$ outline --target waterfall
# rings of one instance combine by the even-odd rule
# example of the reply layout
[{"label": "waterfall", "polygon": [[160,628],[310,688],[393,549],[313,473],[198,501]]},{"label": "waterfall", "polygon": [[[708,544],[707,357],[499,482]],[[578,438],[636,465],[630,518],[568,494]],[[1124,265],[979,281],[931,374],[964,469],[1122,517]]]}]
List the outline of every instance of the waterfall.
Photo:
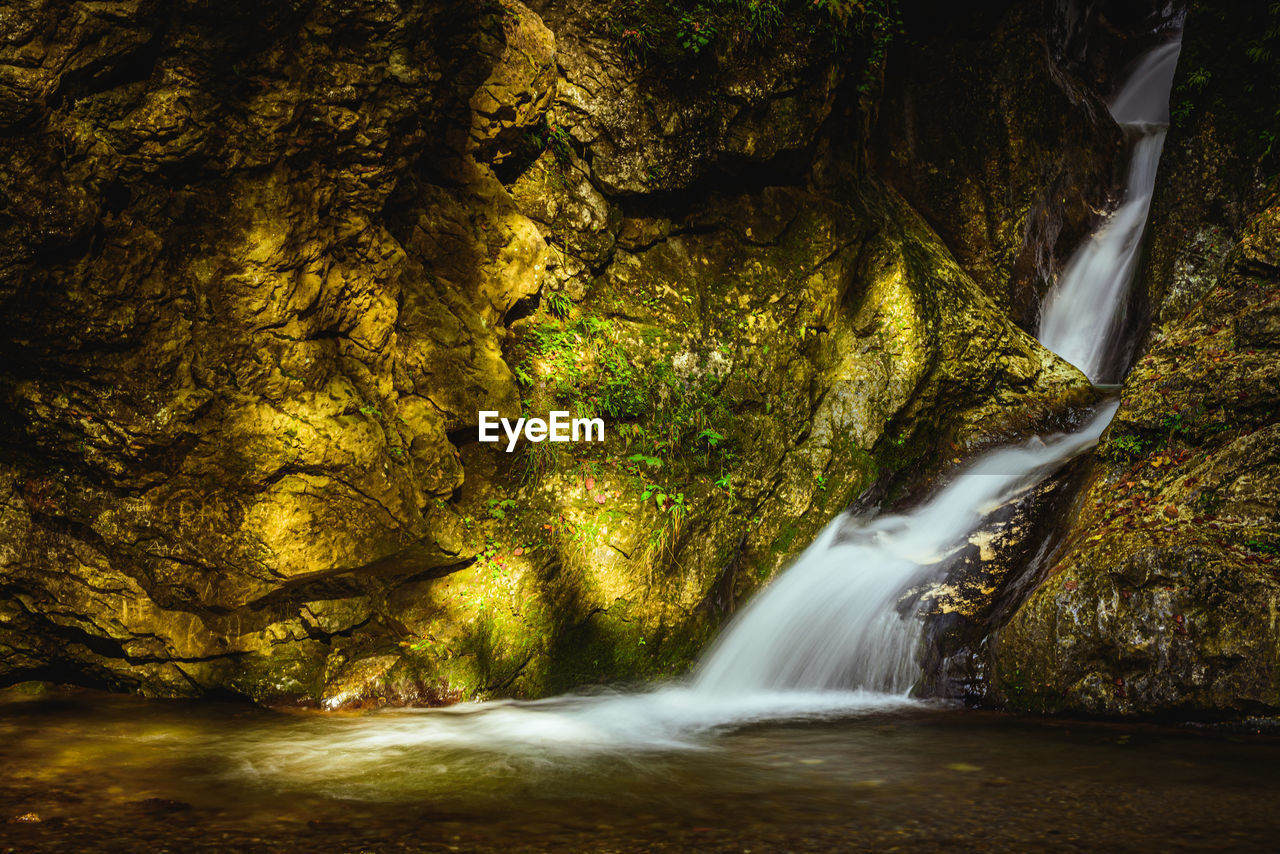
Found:
[{"label": "waterfall", "polygon": [[909,514],[883,516],[847,531],[849,519],[838,517],[792,566],[749,606],[722,636],[696,672],[695,689],[720,693],[748,693],[758,691],[812,691],[854,687],[891,693],[906,693],[918,676],[919,621],[912,614],[900,615],[895,605],[906,589],[936,576],[940,566],[992,510],[1027,489],[1071,457],[1093,446],[1114,413],[1115,404],[1104,406],[1081,432],[1032,439],[1021,446],[997,450],[982,456],[928,502]]},{"label": "waterfall", "polygon": [[1111,115],[1135,139],[1122,203],[1069,262],[1043,307],[1040,337],[1043,344],[1079,368],[1094,382],[1117,382],[1123,366],[1114,364],[1124,309],[1137,264],[1169,118],[1168,97],[1180,49],[1179,40],[1159,47],[1142,57],[1110,104]]},{"label": "waterfall", "polygon": [[[913,512],[859,522],[846,516],[838,517],[806,551],[732,622],[695,671],[694,691],[720,696],[741,695],[757,692],[855,689],[906,694],[919,676],[918,659],[922,622],[911,601],[910,590],[939,576],[949,556],[975,532],[987,514],[1096,443],[1117,408],[1113,402],[1101,408],[1080,432],[1033,439],[1023,445],[990,452],[959,473],[950,484]],[[1111,115],[1136,138],[1123,202],[1071,260],[1045,305],[1041,342],[1080,368],[1093,382],[1105,381],[1122,311],[1135,270],[1169,114],[1167,103],[1181,42],[1172,42],[1144,54],[1110,103]]]},{"label": "waterfall", "polygon": [[[536,763],[588,753],[702,748],[701,734],[754,721],[873,714],[916,702],[907,696],[918,677],[922,627],[916,590],[937,578],[989,513],[1095,444],[1117,408],[1109,402],[1079,432],[1041,437],[985,454],[955,475],[936,495],[909,513],[858,521],[846,514],[833,521],[809,548],[734,619],[698,665],[691,681],[633,693],[566,696],[531,702],[463,703],[447,709],[408,712],[380,719],[379,726],[340,734],[345,749],[333,750],[330,737],[230,745],[253,775],[290,780],[308,772],[354,780],[410,755],[435,763],[468,750]],[[1085,353],[1103,352],[1111,332],[1111,324],[1132,272],[1155,171],[1176,47],[1171,44],[1145,56],[1111,105],[1117,119],[1141,127],[1125,202],[1071,262],[1072,275],[1062,277],[1052,301],[1054,318],[1070,304],[1087,322],[1079,336]],[[1093,292],[1095,272],[1107,285]]]}]

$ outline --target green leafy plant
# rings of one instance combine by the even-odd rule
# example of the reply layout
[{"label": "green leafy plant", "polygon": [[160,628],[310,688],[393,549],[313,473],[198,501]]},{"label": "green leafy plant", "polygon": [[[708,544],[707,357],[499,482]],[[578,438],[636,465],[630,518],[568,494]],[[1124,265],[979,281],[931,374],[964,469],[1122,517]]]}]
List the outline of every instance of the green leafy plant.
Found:
[{"label": "green leafy plant", "polygon": [[1103,455],[1113,459],[1124,459],[1135,458],[1142,455],[1145,451],[1147,443],[1138,436],[1130,434],[1117,433],[1112,435],[1104,448]]},{"label": "green leafy plant", "polygon": [[487,501],[489,514],[494,519],[501,520],[505,519],[508,512],[514,509],[517,505],[516,500],[509,498],[504,499],[492,498]]},{"label": "green leafy plant", "polygon": [[1251,539],[1245,542],[1245,547],[1254,552],[1270,556],[1280,556],[1280,547],[1273,543],[1258,539]]},{"label": "green leafy plant", "polygon": [[562,291],[552,291],[547,294],[546,301],[547,310],[552,314],[562,319],[567,319],[572,308],[572,302],[566,293]]},{"label": "green leafy plant", "polygon": [[709,20],[699,18],[688,13],[681,15],[676,37],[683,50],[696,55],[709,45],[717,32],[715,25]]},{"label": "green leafy plant", "polygon": [[647,455],[642,453],[635,453],[628,457],[627,461],[633,463],[642,464],[648,468],[662,468],[662,460],[656,457]]},{"label": "green leafy plant", "polygon": [[718,444],[725,439],[724,435],[710,428],[702,429],[697,435],[697,439],[705,440],[709,447],[713,448]]},{"label": "green leafy plant", "polygon": [[715,486],[723,490],[730,499],[734,498],[735,492],[731,475],[725,474],[715,480]]}]

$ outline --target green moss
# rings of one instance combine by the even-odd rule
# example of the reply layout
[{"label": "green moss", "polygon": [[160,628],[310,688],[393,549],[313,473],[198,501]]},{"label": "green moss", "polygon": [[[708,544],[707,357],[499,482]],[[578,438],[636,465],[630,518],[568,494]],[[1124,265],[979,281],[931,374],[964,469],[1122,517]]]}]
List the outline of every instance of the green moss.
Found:
[{"label": "green moss", "polygon": [[758,47],[780,38],[785,31],[813,35],[828,40],[835,49],[847,49],[856,44],[867,44],[871,62],[879,64],[890,41],[903,28],[896,0],[696,0],[616,0],[598,26],[617,41],[625,52],[635,60],[659,64],[683,64],[705,54],[730,50],[736,46]]},{"label": "green moss", "polygon": [[799,531],[799,526],[793,522],[784,527],[780,533],[775,538],[770,546],[771,550],[778,553],[788,553]]}]

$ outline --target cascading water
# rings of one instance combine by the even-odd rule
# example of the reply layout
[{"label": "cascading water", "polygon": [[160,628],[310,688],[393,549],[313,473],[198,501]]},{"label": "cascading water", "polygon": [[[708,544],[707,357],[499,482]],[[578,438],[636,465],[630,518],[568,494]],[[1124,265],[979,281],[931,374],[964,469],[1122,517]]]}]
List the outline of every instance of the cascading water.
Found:
[{"label": "cascading water", "polygon": [[988,513],[1031,486],[1071,457],[1093,446],[1115,411],[1114,404],[1102,408],[1081,432],[1033,439],[1021,446],[994,451],[980,458],[931,500],[909,514],[880,517],[849,531],[847,518],[837,518],[784,575],[753,602],[720,639],[697,671],[694,689],[716,693],[747,693],[756,691],[825,690],[854,687],[891,693],[907,693],[918,676],[919,621],[899,614],[894,605],[907,589],[935,576],[945,560],[975,530]]},{"label": "cascading water", "polygon": [[[1116,409],[1113,403],[1101,409],[1083,430],[992,452],[969,467],[935,497],[908,515],[882,517],[846,532],[850,520],[838,518],[808,550],[730,626],[698,669],[694,689],[716,693],[853,688],[906,694],[920,673],[917,662],[921,623],[911,611],[900,615],[896,604],[910,588],[936,577],[945,557],[966,540],[992,510],[1096,442]],[[1109,106],[1114,118],[1137,137],[1123,203],[1072,259],[1044,308],[1041,342],[1077,366],[1094,382],[1104,382],[1120,314],[1134,275],[1169,114],[1167,104],[1181,42],[1177,41],[1156,48],[1141,58]]]},{"label": "cascading water", "polygon": [[1123,312],[1136,267],[1169,119],[1168,98],[1180,49],[1179,40],[1159,47],[1142,57],[1109,107],[1113,116],[1135,140],[1122,204],[1071,259],[1043,308],[1040,335],[1043,344],[1079,368],[1096,383],[1117,381],[1123,366],[1114,364]]}]

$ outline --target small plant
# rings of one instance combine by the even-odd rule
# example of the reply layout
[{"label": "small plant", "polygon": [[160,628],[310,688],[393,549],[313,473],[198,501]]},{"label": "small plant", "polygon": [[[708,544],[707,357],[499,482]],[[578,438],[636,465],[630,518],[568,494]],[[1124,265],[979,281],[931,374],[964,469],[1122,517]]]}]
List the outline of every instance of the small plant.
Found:
[{"label": "small plant", "polygon": [[548,149],[552,152],[558,162],[564,165],[569,163],[572,154],[571,137],[568,128],[555,124],[548,124],[546,137]]},{"label": "small plant", "polygon": [[663,464],[661,459],[656,457],[647,455],[642,453],[635,453],[628,457],[626,461],[637,464],[643,464],[648,468],[661,468]]},{"label": "small plant", "polygon": [[686,13],[680,19],[676,37],[681,47],[689,53],[696,55],[709,45],[716,34],[716,27],[707,20],[703,20]]},{"label": "small plant", "polygon": [[730,499],[734,498],[734,488],[731,476],[727,474],[723,475],[714,482],[717,487],[723,490]]},{"label": "small plant", "polygon": [[1146,444],[1140,437],[1130,434],[1112,434],[1104,450],[1104,456],[1114,459],[1125,459],[1136,458],[1144,453]]},{"label": "small plant", "polygon": [[724,440],[725,436],[709,428],[703,430],[698,433],[697,438],[705,440],[710,447],[714,447],[720,442]]},{"label": "small plant", "polygon": [[1251,539],[1245,542],[1245,547],[1254,552],[1270,556],[1280,556],[1280,547],[1272,543],[1259,539]]},{"label": "small plant", "polygon": [[643,426],[638,423],[624,423],[617,426],[614,431],[617,436],[623,440],[626,447],[629,450],[633,442],[644,438],[645,432]]},{"label": "small plant", "polygon": [[710,451],[725,439],[724,435],[710,428],[705,428],[698,433],[696,438],[704,442],[706,446],[704,457],[704,463],[709,465]]},{"label": "small plant", "polygon": [[562,319],[567,319],[572,308],[572,302],[566,293],[562,291],[552,291],[547,296],[546,302],[548,312]]},{"label": "small plant", "polygon": [[1211,79],[1211,73],[1202,66],[1191,71],[1187,78],[1187,83],[1188,87],[1198,92],[1202,90],[1207,86]]},{"label": "small plant", "polygon": [[516,500],[509,498],[503,499],[493,498],[488,500],[489,515],[493,518],[498,520],[502,520],[506,518],[507,512],[513,510],[516,506]]},{"label": "small plant", "polygon": [[652,497],[660,510],[663,509],[667,500],[667,495],[663,487],[657,484],[646,484],[642,491],[641,498],[642,501],[647,501]]}]

